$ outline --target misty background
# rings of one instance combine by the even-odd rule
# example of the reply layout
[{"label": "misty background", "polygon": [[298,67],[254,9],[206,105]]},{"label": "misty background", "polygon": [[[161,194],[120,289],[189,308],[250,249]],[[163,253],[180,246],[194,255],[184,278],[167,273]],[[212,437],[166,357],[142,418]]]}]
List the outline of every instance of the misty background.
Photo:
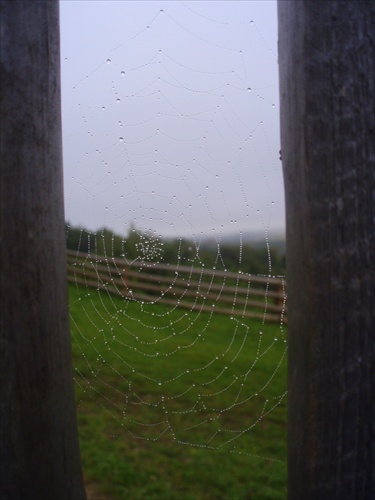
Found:
[{"label": "misty background", "polygon": [[117,234],[126,234],[134,227],[158,237],[223,240],[241,237],[278,238],[284,234],[284,200],[279,137],[279,108],[276,1],[207,2],[60,1],[65,212],[68,223],[94,231],[103,226]]}]

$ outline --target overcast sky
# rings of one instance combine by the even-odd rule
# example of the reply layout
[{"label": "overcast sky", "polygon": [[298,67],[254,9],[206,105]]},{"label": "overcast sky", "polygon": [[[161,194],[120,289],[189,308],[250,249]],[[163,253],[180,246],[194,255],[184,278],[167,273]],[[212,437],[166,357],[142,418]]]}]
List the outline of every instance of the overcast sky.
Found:
[{"label": "overcast sky", "polygon": [[196,1],[190,2],[166,1],[80,1],[64,0],[60,5],[65,196],[66,219],[71,223],[95,230],[104,226],[125,235],[131,225],[165,236],[216,235],[257,230],[277,235],[284,227],[284,203],[281,164],[279,160],[279,123],[276,1]]}]

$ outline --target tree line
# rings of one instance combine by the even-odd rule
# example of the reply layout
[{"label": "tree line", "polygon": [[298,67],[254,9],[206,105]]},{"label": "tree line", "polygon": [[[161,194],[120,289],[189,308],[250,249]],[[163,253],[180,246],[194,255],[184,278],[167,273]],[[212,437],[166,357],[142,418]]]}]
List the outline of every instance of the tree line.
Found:
[{"label": "tree line", "polygon": [[106,228],[102,228],[94,232],[80,227],[74,227],[66,223],[66,249],[105,256],[109,258],[123,258],[129,263],[137,261],[165,263],[173,265],[185,265],[204,266],[210,269],[224,270],[254,274],[275,275],[286,275],[286,266],[284,246],[278,241],[266,243],[266,241],[240,244],[232,242],[224,242],[219,244],[208,241],[203,241],[198,244],[194,240],[187,238],[161,238],[142,231],[132,226],[125,237],[117,234]]}]

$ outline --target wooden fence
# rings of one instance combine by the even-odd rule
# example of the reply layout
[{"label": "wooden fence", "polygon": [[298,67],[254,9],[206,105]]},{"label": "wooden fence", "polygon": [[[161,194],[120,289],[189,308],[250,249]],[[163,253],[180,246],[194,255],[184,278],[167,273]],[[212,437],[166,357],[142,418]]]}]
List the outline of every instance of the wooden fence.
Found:
[{"label": "wooden fence", "polygon": [[67,254],[68,264],[68,281],[120,296],[127,300],[166,304],[176,307],[209,312],[214,311],[218,313],[245,318],[257,318],[269,321],[287,323],[286,310],[286,281],[283,277],[262,276],[189,266],[164,264],[149,262],[127,262],[123,259],[107,257],[68,250]]}]

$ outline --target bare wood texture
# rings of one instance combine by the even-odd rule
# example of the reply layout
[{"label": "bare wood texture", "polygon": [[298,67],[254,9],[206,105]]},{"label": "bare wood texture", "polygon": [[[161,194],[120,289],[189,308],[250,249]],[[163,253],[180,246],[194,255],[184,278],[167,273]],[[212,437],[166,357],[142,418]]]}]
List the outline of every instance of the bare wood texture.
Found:
[{"label": "bare wood texture", "polygon": [[1,188],[1,234],[1,418],[0,422],[1,444],[1,498],[9,500],[35,499],[42,500],[79,500],[85,498],[79,453],[75,408],[68,314],[63,202],[60,87],[59,21],[58,0],[27,2],[20,0],[1,0],[1,7]]},{"label": "bare wood texture", "polygon": [[288,329],[289,342],[288,407],[288,488],[290,500],[369,499],[374,493],[374,311],[374,174],[374,63],[375,3],[371,1],[344,1],[278,0],[281,119],[281,146],[286,198],[287,229]]},{"label": "bare wood texture", "polygon": [[243,273],[228,272],[203,268],[152,263],[127,262],[123,259],[107,259],[101,256],[68,250],[68,281],[119,295],[125,299],[168,304],[186,309],[213,312],[247,318],[257,318],[286,324],[286,281],[282,278],[254,276]]}]

